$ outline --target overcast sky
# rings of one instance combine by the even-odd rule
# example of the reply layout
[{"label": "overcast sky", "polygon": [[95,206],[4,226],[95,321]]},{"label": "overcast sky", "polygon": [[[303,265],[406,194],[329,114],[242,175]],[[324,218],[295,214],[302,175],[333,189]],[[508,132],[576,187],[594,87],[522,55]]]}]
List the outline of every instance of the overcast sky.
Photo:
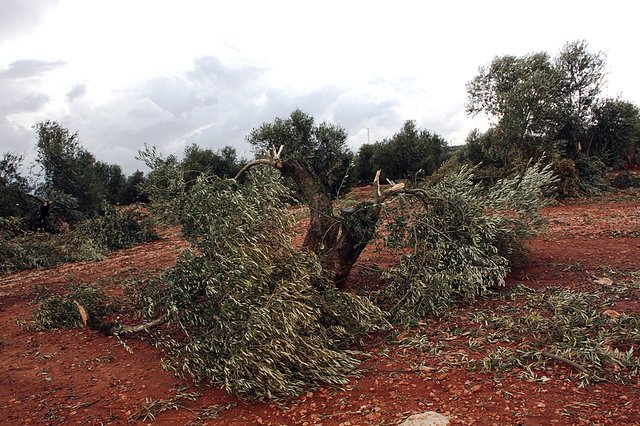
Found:
[{"label": "overcast sky", "polygon": [[230,144],[247,157],[252,155],[244,137],[254,128],[299,108],[315,117],[344,126],[349,131],[349,144],[354,151],[367,140],[367,128],[372,142],[394,135],[406,119],[416,120],[419,126],[441,135],[452,145],[462,144],[472,128],[486,128],[487,118],[465,116],[466,83],[497,55],[547,51],[554,56],[567,41],[586,39],[592,51],[606,52],[608,69],[606,96],[618,96],[640,105],[637,7],[633,1],[453,1],[325,1],[65,0],[0,0],[0,150],[28,154],[32,160],[35,141],[33,123],[51,119],[80,134],[81,144],[102,161],[120,164],[128,174],[144,165],[133,158],[145,142],[158,147],[161,152],[180,154],[187,143],[217,149]]}]

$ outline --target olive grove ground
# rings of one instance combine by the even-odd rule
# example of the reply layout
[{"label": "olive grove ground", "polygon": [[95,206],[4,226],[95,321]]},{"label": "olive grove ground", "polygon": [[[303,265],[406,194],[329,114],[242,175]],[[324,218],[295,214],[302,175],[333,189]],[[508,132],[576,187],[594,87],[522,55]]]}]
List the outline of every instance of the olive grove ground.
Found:
[{"label": "olive grove ground", "polygon": [[[125,282],[170,268],[186,244],[170,230],[159,240],[111,253],[104,261],[67,264],[52,269],[26,271],[0,276],[0,424],[123,424],[154,420],[156,424],[322,424],[331,425],[396,424],[415,412],[436,411],[449,416],[453,424],[640,424],[640,375],[628,377],[626,384],[607,381],[582,387],[578,370],[563,361],[546,360],[545,366],[528,371],[526,363],[507,365],[510,359],[495,357],[497,347],[518,349],[520,343],[507,341],[508,317],[516,321],[531,310],[524,300],[532,295],[551,296],[566,290],[607,295],[612,301],[597,308],[597,315],[640,315],[640,190],[631,190],[597,198],[574,201],[548,208],[543,212],[549,223],[546,232],[529,244],[531,254],[526,265],[510,273],[506,288],[472,306],[464,306],[441,318],[429,318],[416,331],[395,335],[372,336],[364,349],[372,355],[361,364],[362,376],[353,378],[345,390],[324,387],[312,389],[282,406],[242,401],[213,387],[196,387],[162,369],[160,352],[153,347],[150,334],[126,339],[131,354],[115,339],[81,328],[43,332],[30,331],[27,326],[37,305],[36,296],[63,292],[69,283],[99,283],[113,293],[119,295]],[[362,255],[352,273],[348,287],[379,286],[376,272],[397,260],[370,247]]]}]

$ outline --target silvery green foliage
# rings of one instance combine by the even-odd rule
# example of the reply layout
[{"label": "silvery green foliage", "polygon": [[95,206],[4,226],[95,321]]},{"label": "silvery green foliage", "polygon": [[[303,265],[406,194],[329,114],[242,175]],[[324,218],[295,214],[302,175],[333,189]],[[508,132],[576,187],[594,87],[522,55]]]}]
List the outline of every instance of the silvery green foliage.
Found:
[{"label": "silvery green foliage", "polygon": [[458,173],[449,175],[435,186],[419,188],[416,192],[420,201],[412,206],[409,213],[398,217],[390,225],[390,241],[398,245],[412,247],[411,253],[404,256],[399,264],[386,272],[385,276],[391,287],[394,320],[405,323],[412,323],[427,315],[439,313],[460,301],[470,302],[491,288],[503,286],[512,258],[521,252],[524,239],[533,236],[543,223],[539,210],[548,203],[547,195],[555,179],[549,167],[534,163],[521,175],[502,180],[488,190],[473,182],[473,169],[464,168]]},{"label": "silvery green foliage", "polygon": [[[166,365],[179,374],[220,384],[229,391],[246,398],[279,400],[297,395],[307,387],[322,383],[344,385],[359,361],[348,349],[361,336],[378,328],[384,321],[382,312],[366,299],[336,290],[326,276],[316,255],[293,247],[292,243],[294,219],[287,209],[288,190],[281,184],[274,171],[262,169],[250,172],[243,183],[200,176],[189,189],[174,180],[164,188],[172,197],[165,200],[165,206],[179,222],[192,246],[164,276],[164,287],[152,304],[154,310],[167,316],[173,329],[160,343],[166,354]],[[171,175],[171,170],[164,170],[165,176]]]}]

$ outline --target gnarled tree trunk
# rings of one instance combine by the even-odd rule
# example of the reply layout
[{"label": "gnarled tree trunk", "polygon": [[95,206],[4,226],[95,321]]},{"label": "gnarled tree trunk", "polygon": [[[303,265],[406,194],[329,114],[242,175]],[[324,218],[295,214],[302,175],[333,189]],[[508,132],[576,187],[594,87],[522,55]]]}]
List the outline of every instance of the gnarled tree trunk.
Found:
[{"label": "gnarled tree trunk", "polygon": [[335,216],[333,202],[327,191],[304,160],[293,158],[281,161],[280,156],[283,146],[278,151],[273,150],[271,157],[255,160],[244,166],[233,179],[235,180],[252,167],[265,164],[280,170],[283,176],[292,179],[300,190],[303,198],[309,209],[310,221],[304,240],[303,247],[319,255],[326,270],[333,271],[335,285],[340,288],[344,286],[351,270],[364,248],[374,237],[381,211],[381,205],[388,197],[405,191],[404,184],[396,184],[381,193],[378,172],[374,181],[376,188],[375,201],[362,202],[353,208],[343,209],[339,216]]},{"label": "gnarled tree trunk", "polygon": [[374,236],[381,210],[380,205],[372,202],[362,202],[353,208],[341,210],[339,217],[335,215],[333,202],[319,180],[313,174],[303,161],[298,159],[289,159],[281,163],[279,168],[284,176],[291,178],[301,191],[305,201],[308,205],[310,214],[310,222],[305,236],[304,247],[320,255],[326,268],[334,272],[334,281],[339,288],[343,287],[352,268],[362,251]]}]

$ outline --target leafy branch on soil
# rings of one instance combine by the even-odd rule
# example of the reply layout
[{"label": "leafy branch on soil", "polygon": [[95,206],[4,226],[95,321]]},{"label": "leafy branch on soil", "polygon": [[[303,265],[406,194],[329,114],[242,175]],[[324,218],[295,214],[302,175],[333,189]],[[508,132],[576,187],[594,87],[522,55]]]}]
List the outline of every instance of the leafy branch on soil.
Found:
[{"label": "leafy branch on soil", "polygon": [[[179,224],[191,247],[178,258],[176,266],[141,288],[145,323],[139,326],[104,326],[112,334],[147,330],[158,325],[155,342],[165,353],[165,366],[180,375],[217,383],[240,397],[280,401],[297,395],[307,387],[322,384],[343,386],[355,372],[362,354],[352,349],[366,335],[389,327],[388,316],[395,322],[408,324],[453,306],[460,300],[468,302],[486,293],[490,288],[503,285],[510,258],[521,251],[523,240],[535,234],[542,223],[538,210],[547,203],[545,192],[555,179],[549,168],[535,163],[525,173],[500,181],[490,190],[473,183],[474,170],[466,168],[443,179],[439,184],[408,188],[403,184],[393,184],[385,190],[376,185],[375,202],[365,202],[341,219],[342,230],[365,245],[373,236],[380,210],[389,206],[391,198],[407,195],[416,203],[403,203],[412,228],[400,221],[392,224],[389,240],[414,249],[398,265],[387,272],[388,289],[377,300],[392,312],[390,316],[368,298],[340,291],[322,253],[297,248],[292,244],[295,221],[289,209],[290,192],[271,168],[248,168],[241,182],[202,175],[186,186],[181,172],[166,162],[149,177],[151,198],[163,201],[154,207],[168,222]],[[80,311],[85,310],[85,322],[90,325],[92,309],[77,299]],[[368,212],[376,212],[372,223]]]},{"label": "leafy branch on soil", "polygon": [[387,299],[394,321],[406,324],[412,324],[429,315],[441,313],[451,308],[459,301],[471,302],[496,287],[502,287],[512,261],[524,256],[524,241],[538,233],[544,223],[539,210],[549,203],[546,193],[556,180],[550,168],[538,163],[529,167],[524,174],[501,180],[489,190],[473,184],[474,169],[468,169],[446,176],[438,185],[402,190],[417,197],[420,208],[402,208],[395,212],[394,219],[389,223],[387,240],[391,245],[412,248],[411,253],[403,256],[400,264],[389,269],[384,275],[389,285],[381,294]]},{"label": "leafy branch on soil", "polygon": [[403,337],[399,342],[403,346],[432,351],[434,342],[441,346],[438,355],[452,358],[456,352],[448,348],[448,342],[456,342],[461,338],[466,338],[471,352],[467,359],[466,366],[475,369],[479,363],[484,371],[505,371],[517,368],[530,377],[535,377],[535,370],[545,368],[548,361],[552,360],[576,369],[583,384],[607,380],[624,383],[630,381],[640,373],[640,359],[637,354],[640,343],[640,314],[623,314],[607,308],[612,303],[640,290],[640,283],[633,274],[630,280],[618,282],[615,286],[603,286],[590,291],[580,292],[551,288],[537,292],[522,285],[498,299],[510,298],[511,302],[489,310],[477,310],[469,307],[468,323],[448,326],[444,328],[421,327],[421,333]]},{"label": "leafy branch on soil", "polygon": [[194,401],[201,395],[196,392],[185,392],[183,388],[175,390],[177,396],[167,399],[154,400],[147,397],[141,409],[129,416],[128,421],[130,423],[141,421],[153,421],[159,413],[170,410],[177,410],[182,407],[182,403],[185,401]]},{"label": "leafy branch on soil", "polygon": [[0,274],[32,268],[46,268],[68,262],[102,260],[106,253],[140,243],[157,239],[157,234],[153,231],[151,221],[140,211],[130,207],[119,210],[112,206],[104,204],[104,214],[57,234],[24,230],[22,224],[18,219],[0,217]]},{"label": "leafy branch on soil", "polygon": [[35,311],[30,326],[33,330],[42,331],[64,328],[70,328],[82,326],[84,321],[78,308],[79,305],[87,309],[94,315],[99,318],[106,317],[117,311],[117,305],[115,299],[106,295],[98,286],[86,284],[78,284],[69,286],[67,293],[63,295],[56,294],[42,297],[38,307]]}]

